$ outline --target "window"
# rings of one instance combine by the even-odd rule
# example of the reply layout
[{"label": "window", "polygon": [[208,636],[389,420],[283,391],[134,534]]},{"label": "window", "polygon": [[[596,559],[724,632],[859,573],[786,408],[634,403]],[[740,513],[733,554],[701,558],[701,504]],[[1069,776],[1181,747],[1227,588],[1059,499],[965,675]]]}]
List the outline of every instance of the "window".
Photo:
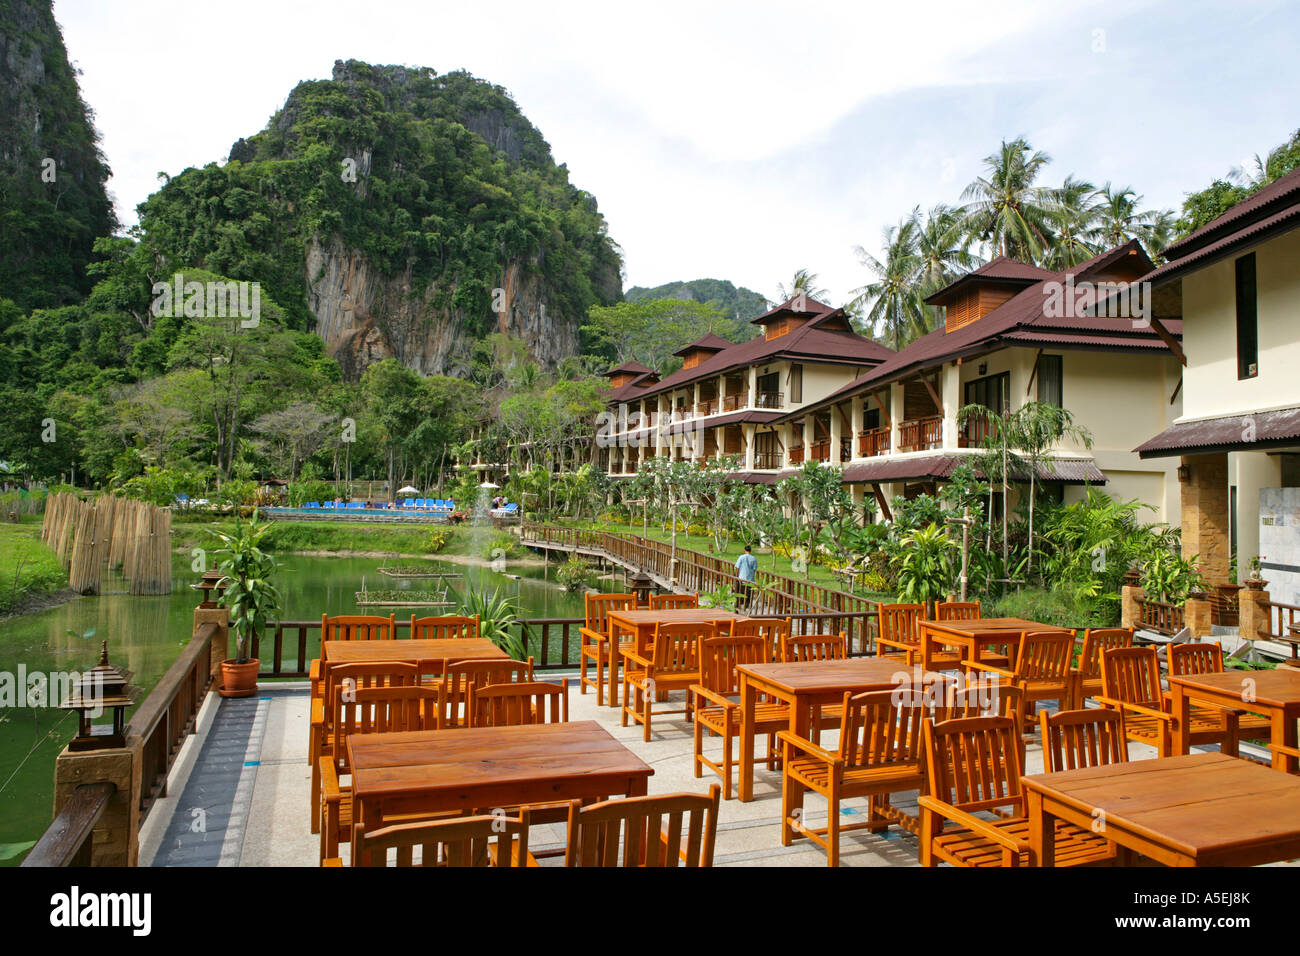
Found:
[{"label": "window", "polygon": [[997,414],[1010,410],[1009,372],[1006,372],[976,379],[965,384],[964,405],[978,404],[984,406]]},{"label": "window", "polygon": [[880,416],[880,408],[869,408],[864,410],[863,415],[863,430],[872,430],[881,427]]},{"label": "window", "polygon": [[1037,400],[1041,403],[1052,405],[1059,408],[1063,407],[1063,357],[1059,355],[1039,355],[1037,367]]},{"label": "window", "polygon": [[789,378],[790,384],[790,400],[791,404],[798,404],[802,402],[802,365],[792,364],[790,368]]},{"label": "window", "polygon": [[1251,253],[1236,260],[1236,320],[1238,375],[1239,380],[1256,377],[1258,373],[1257,295],[1255,254]]}]

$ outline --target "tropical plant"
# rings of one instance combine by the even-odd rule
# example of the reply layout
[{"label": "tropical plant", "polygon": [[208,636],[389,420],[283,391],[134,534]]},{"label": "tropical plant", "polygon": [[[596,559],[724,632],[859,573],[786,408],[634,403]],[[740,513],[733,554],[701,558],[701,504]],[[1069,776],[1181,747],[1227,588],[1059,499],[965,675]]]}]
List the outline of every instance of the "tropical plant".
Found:
[{"label": "tropical plant", "polygon": [[951,591],[954,578],[953,557],[958,548],[945,527],[932,523],[925,527],[911,532],[900,539],[900,546],[895,558],[900,599],[906,602],[930,604],[943,598]]},{"label": "tropical plant", "polygon": [[700,593],[700,602],[701,606],[731,611],[735,611],[741,598],[730,586],[724,584],[716,589]]},{"label": "tropical plant", "polygon": [[594,585],[596,580],[596,574],[577,554],[573,555],[556,570],[556,581],[568,592],[584,591]]},{"label": "tropical plant", "polygon": [[1003,141],[998,152],[985,158],[986,175],[976,178],[963,192],[961,198],[968,203],[963,210],[965,228],[975,240],[987,244],[993,256],[1006,256],[1035,264],[1044,261],[1051,244],[1053,211],[1058,199],[1056,190],[1035,184],[1050,158],[1046,153],[1035,151],[1022,137],[1009,142]]},{"label": "tropical plant", "polygon": [[856,246],[854,252],[873,278],[868,284],[853,290],[855,296],[847,307],[860,317],[869,333],[897,350],[929,330],[926,310],[921,292],[915,281],[921,262],[917,247],[918,226],[914,220],[906,219],[894,226],[885,227],[881,237],[886,259],[882,262],[861,246]]},{"label": "tropical plant", "polygon": [[449,540],[450,536],[449,532],[441,529],[434,528],[429,530],[424,542],[424,551],[427,553],[439,553],[445,548]]},{"label": "tropical plant", "polygon": [[1053,461],[1047,454],[1048,450],[1065,440],[1075,440],[1088,449],[1092,446],[1091,434],[1086,428],[1076,423],[1071,412],[1061,407],[1048,403],[1034,401],[1023,404],[1007,421],[1010,443],[1023,452],[1029,476],[1028,519],[1028,543],[1029,549],[1027,570],[1032,573],[1033,561],[1035,504],[1037,476],[1040,470],[1051,473],[1056,470]]},{"label": "tropical plant", "polygon": [[808,298],[819,300],[823,299],[828,295],[827,291],[818,285],[818,275],[802,268],[795,271],[789,287],[778,282],[778,289],[779,303],[795,298],[801,294]]},{"label": "tropical plant", "polygon": [[222,557],[217,566],[225,577],[226,587],[218,602],[230,610],[230,625],[236,636],[236,663],[247,663],[250,640],[275,612],[280,610],[281,593],[272,581],[277,569],[275,558],[260,547],[260,543],[271,527],[271,523],[257,524],[258,512],[255,508],[250,521],[246,525],[237,514],[233,530],[229,532],[211,529],[204,529],[222,543],[222,547],[213,550],[213,555]]},{"label": "tropical plant", "polygon": [[471,586],[466,589],[462,604],[462,613],[467,616],[478,616],[480,636],[489,640],[515,660],[527,660],[527,636],[521,624],[518,633],[511,633],[511,625],[515,624],[521,612],[520,606],[515,598],[502,594],[498,586],[489,594],[485,587],[477,588]]},{"label": "tropical plant", "polygon": [[1199,556],[1188,558],[1173,550],[1156,549],[1140,567],[1142,585],[1148,597],[1167,603],[1182,604],[1191,593],[1203,590],[1205,586],[1204,578],[1198,568]]}]

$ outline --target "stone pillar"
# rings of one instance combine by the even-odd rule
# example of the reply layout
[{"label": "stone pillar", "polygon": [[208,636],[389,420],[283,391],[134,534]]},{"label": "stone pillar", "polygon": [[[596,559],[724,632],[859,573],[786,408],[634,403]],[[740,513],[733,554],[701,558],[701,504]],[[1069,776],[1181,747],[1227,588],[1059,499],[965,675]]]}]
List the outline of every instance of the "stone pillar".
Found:
[{"label": "stone pillar", "polygon": [[193,624],[193,634],[196,635],[201,625],[211,622],[217,625],[219,632],[213,639],[211,646],[211,673],[220,687],[220,668],[221,662],[230,658],[229,643],[229,609],[224,607],[206,608],[200,605],[194,609]]},{"label": "stone pillar", "polygon": [[890,403],[891,440],[890,449],[892,453],[898,453],[900,448],[900,432],[899,425],[903,419],[904,403],[904,386],[900,383],[894,383],[889,386],[890,392],[889,405]]},{"label": "stone pillar", "polygon": [[832,406],[830,410],[830,451],[829,464],[840,467],[840,443],[843,436],[843,422],[841,416],[841,410],[839,406]]},{"label": "stone pillar", "polygon": [[113,783],[116,789],[92,834],[91,867],[132,867],[138,864],[141,783],[143,742],[139,735],[130,735],[126,747],[75,753],[65,748],[56,760],[53,810],[56,817],[78,787],[84,784]]},{"label": "stone pillar", "polygon": [[1121,589],[1121,626],[1137,629],[1142,628],[1142,618],[1140,602],[1144,599],[1144,590],[1141,586],[1125,585]]},{"label": "stone pillar", "polygon": [[866,399],[863,395],[850,399],[850,422],[851,458],[861,457],[859,437],[864,428],[864,414]]},{"label": "stone pillar", "polygon": [[1244,587],[1238,592],[1239,612],[1239,635],[1244,640],[1261,640],[1270,638],[1270,623],[1269,594],[1266,590]]},{"label": "stone pillar", "polygon": [[1182,506],[1182,552],[1185,557],[1200,555],[1200,569],[1208,585],[1228,583],[1230,556],[1228,458],[1226,453],[1185,456],[1180,461],[1191,472],[1181,484]]},{"label": "stone pillar", "polygon": [[957,419],[958,412],[961,402],[960,377],[960,367],[954,363],[947,363],[942,367],[940,381],[940,395],[943,405],[943,418],[942,441],[944,450],[958,448],[960,444],[960,436]]},{"label": "stone pillar", "polygon": [[742,424],[742,432],[745,438],[744,459],[744,471],[754,471],[755,465],[756,425],[749,423]]},{"label": "stone pillar", "polygon": [[744,403],[746,407],[753,407],[756,401],[757,383],[757,367],[752,365],[748,369],[747,387],[748,393],[748,400]]},{"label": "stone pillar", "polygon": [[815,439],[815,425],[813,413],[806,413],[803,420],[803,433],[802,437],[804,458],[805,463],[812,460],[812,445]]},{"label": "stone pillar", "polygon": [[1184,604],[1184,624],[1189,629],[1193,639],[1199,640],[1209,637],[1212,632],[1211,603],[1207,598],[1197,598],[1189,597]]}]

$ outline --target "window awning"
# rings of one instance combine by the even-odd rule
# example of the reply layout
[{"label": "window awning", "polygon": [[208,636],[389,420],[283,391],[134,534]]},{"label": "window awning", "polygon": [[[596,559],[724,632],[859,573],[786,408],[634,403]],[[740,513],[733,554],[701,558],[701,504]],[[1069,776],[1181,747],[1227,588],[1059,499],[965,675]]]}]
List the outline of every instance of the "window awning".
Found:
[{"label": "window awning", "polygon": [[1244,413],[1177,423],[1134,449],[1142,459],[1220,452],[1262,450],[1300,444],[1300,406],[1281,409]]}]

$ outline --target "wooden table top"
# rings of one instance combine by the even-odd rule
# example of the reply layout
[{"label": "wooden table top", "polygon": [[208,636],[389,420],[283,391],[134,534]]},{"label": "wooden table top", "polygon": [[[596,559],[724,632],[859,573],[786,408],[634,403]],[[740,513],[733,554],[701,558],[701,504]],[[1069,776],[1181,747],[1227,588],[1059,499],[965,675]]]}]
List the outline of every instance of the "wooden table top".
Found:
[{"label": "wooden table top", "polygon": [[856,689],[889,688],[911,682],[913,672],[896,660],[872,657],[860,657],[841,660],[756,664],[738,666],[738,671],[756,678],[765,684],[782,689],[791,694],[829,693]]},{"label": "wooden table top", "polygon": [[406,639],[359,641],[324,641],[321,658],[331,663],[359,663],[379,661],[422,661],[445,660],[454,661],[488,659],[509,659],[508,655],[489,640],[481,638],[461,638],[455,639],[412,640]]},{"label": "wooden table top", "polygon": [[1129,762],[1048,774],[1023,776],[1023,785],[1089,814],[1102,810],[1109,825],[1119,825],[1190,857],[1203,857],[1210,853],[1258,847],[1280,839],[1300,837],[1300,778],[1220,753],[1200,753],[1182,756]]},{"label": "wooden table top", "polygon": [[641,626],[662,623],[668,624],[685,623],[709,623],[722,620],[743,619],[745,615],[721,609],[697,608],[684,609],[658,609],[610,610],[607,616],[630,626]]},{"label": "wooden table top", "polygon": [[956,633],[971,637],[996,633],[1014,633],[1044,631],[1064,631],[1070,629],[1018,618],[983,618],[971,620],[950,620],[944,621],[922,620],[918,623],[938,629]]},{"label": "wooden table top", "polygon": [[1234,670],[1215,673],[1169,677],[1170,684],[1184,686],[1190,696],[1194,696],[1197,689],[1210,690],[1222,694],[1241,695],[1246,688],[1245,682],[1249,680],[1254,682],[1250,689],[1253,701],[1268,706],[1283,708],[1300,704],[1300,672],[1286,669],[1244,671]]},{"label": "wooden table top", "polygon": [[569,779],[640,776],[648,778],[655,771],[593,720],[563,723],[501,727],[460,728],[429,731],[355,735],[348,738],[355,794],[362,798],[413,793],[430,794],[496,787],[516,787]]}]

